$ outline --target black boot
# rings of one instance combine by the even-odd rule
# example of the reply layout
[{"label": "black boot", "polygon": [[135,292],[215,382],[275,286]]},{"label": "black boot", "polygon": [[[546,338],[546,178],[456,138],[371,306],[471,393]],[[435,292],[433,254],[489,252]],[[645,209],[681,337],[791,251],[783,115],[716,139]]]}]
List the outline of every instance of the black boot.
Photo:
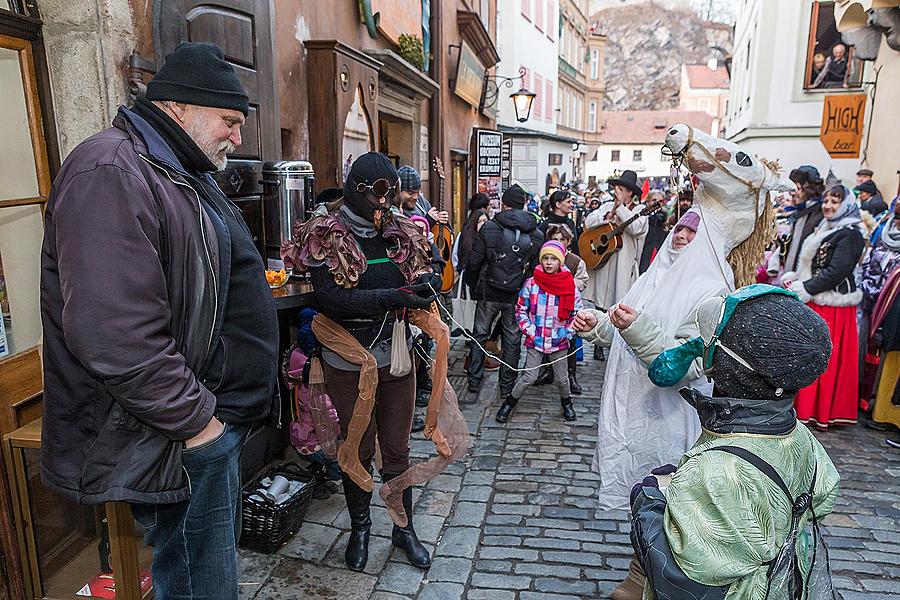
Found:
[{"label": "black boot", "polygon": [[583,392],[582,386],[578,383],[576,375],[577,357],[574,351],[567,356],[568,368],[568,373],[571,393],[575,395],[581,395]]},{"label": "black boot", "polygon": [[425,419],[419,414],[415,414],[412,425],[411,432],[414,433],[422,431],[425,429]]},{"label": "black boot", "polygon": [[565,421],[571,422],[576,421],[577,417],[574,408],[573,403],[571,398],[561,399],[562,410]]},{"label": "black boot", "polygon": [[514,398],[510,393],[506,398],[502,404],[496,416],[496,421],[500,423],[506,423],[510,416],[518,401],[518,399]]},{"label": "black boot", "polygon": [[540,369],[538,377],[533,385],[537,386],[541,386],[553,383],[554,379],[554,374],[551,366],[547,365],[542,365]]},{"label": "black boot", "polygon": [[344,475],[343,480],[344,493],[351,522],[351,531],[345,552],[345,561],[349,569],[353,571],[361,571],[365,568],[368,557],[368,549],[371,525],[370,510],[371,492],[367,492],[358,487],[348,476]]},{"label": "black boot", "polygon": [[[407,516],[407,527],[401,528],[395,524],[392,533],[392,540],[393,546],[403,550],[407,557],[408,561],[412,566],[422,569],[428,569],[431,565],[431,558],[428,551],[422,544],[418,538],[413,525],[412,487],[408,487],[403,492],[402,498],[403,506]],[[396,477],[397,474],[382,473],[382,479],[385,483]]]}]

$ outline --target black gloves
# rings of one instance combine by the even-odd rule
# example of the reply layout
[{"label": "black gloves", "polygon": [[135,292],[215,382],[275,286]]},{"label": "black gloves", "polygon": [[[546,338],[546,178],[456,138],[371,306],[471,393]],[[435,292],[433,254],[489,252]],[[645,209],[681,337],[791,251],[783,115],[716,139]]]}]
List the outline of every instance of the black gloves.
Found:
[{"label": "black gloves", "polygon": [[[389,309],[400,309],[404,308],[415,309],[428,309],[435,298],[435,296],[426,285],[417,284],[404,288],[382,291],[383,298]],[[428,293],[426,296],[419,295]]]},{"label": "black gloves", "polygon": [[[442,287],[442,278],[440,274],[432,272],[419,275],[416,281],[416,285],[423,284],[430,284],[431,288],[433,288],[433,293],[439,293]],[[430,288],[428,292],[432,292]]]}]

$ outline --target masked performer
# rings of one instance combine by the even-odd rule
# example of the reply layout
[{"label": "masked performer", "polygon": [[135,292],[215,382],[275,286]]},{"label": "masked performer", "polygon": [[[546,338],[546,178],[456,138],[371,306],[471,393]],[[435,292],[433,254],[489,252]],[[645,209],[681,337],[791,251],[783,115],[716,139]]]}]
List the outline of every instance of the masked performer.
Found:
[{"label": "masked performer", "polygon": [[724,600],[775,598],[787,600],[833,597],[827,550],[818,530],[818,521],[832,511],[838,493],[839,475],[823,447],[797,419],[792,402],[798,390],[814,381],[827,367],[831,350],[827,324],[790,291],[757,283],[700,304],[695,317],[700,336],[659,356],[649,369],[651,380],[663,386],[679,380],[698,358],[716,383],[712,396],[685,387],[680,393],[698,414],[704,432],[675,468],[670,464],[648,476],[632,490],[632,544],[647,576],[644,598]]},{"label": "masked performer", "polygon": [[[371,481],[368,474],[375,451],[376,431],[382,458],[382,481],[388,482],[409,469],[409,443],[414,410],[416,381],[410,358],[412,337],[399,319],[407,309],[428,309],[441,285],[440,267],[426,238],[415,224],[391,205],[399,189],[399,175],[387,157],[374,151],[361,156],[352,164],[344,185],[343,200],[319,210],[304,227],[297,261],[302,269],[308,270],[321,312],[332,322],[331,336],[316,334],[322,347],[322,366],[325,388],[339,414],[341,439],[347,440],[355,412],[363,412],[360,378],[374,381],[358,363],[373,358],[377,364],[377,381],[371,420],[360,441],[358,470],[352,479],[343,459],[343,484],[352,530],[344,556],[349,569],[361,572],[367,563],[370,522]],[[401,499],[408,519],[406,527],[394,526],[392,537],[393,545],[404,550],[412,565],[428,569],[432,560],[413,529],[411,488],[404,489]],[[352,346],[360,362],[347,360],[346,346]],[[347,345],[345,333],[353,337]]]},{"label": "masked performer", "polygon": [[[696,335],[692,314],[702,300],[732,290],[749,276],[751,282],[770,236],[766,215],[767,191],[792,187],[788,179],[727,141],[714,138],[678,124],[668,134],[666,143],[672,152],[684,156],[686,165],[701,179],[692,208],[681,218],[658,256],[622,300],[607,313],[585,311],[589,321],[575,320],[575,331],[592,329],[582,336],[601,345],[611,345],[598,422],[598,441],[593,468],[601,475],[598,504],[601,509],[627,509],[631,487],[653,467],[677,461],[699,436],[699,423],[695,414],[681,401],[676,389],[661,389],[647,379],[647,366],[666,348]],[[694,385],[708,394],[711,390],[698,363],[679,384]],[[742,258],[753,253],[754,243],[758,256],[748,261]]]}]

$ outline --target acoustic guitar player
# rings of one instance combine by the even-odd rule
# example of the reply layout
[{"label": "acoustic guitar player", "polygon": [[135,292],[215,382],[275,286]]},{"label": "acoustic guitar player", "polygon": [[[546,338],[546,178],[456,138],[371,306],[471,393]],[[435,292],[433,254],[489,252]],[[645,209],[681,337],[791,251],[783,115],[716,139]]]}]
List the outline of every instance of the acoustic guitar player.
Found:
[{"label": "acoustic guitar player", "polygon": [[585,222],[586,234],[591,230],[607,224],[619,225],[631,221],[621,233],[621,247],[609,257],[603,266],[589,272],[590,281],[586,290],[586,297],[598,307],[606,308],[613,305],[624,297],[639,275],[639,262],[644,242],[648,229],[648,218],[640,215],[644,208],[640,201],[642,190],[635,171],[625,170],[619,178],[611,178],[607,182],[613,190],[615,200],[601,205],[599,209],[588,215]]}]

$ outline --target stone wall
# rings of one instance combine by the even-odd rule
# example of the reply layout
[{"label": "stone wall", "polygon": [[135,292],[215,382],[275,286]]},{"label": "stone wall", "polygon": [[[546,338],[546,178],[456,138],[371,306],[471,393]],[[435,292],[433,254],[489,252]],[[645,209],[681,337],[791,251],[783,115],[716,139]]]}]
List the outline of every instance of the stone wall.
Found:
[{"label": "stone wall", "polygon": [[601,10],[592,17],[592,22],[598,23],[600,32],[607,35],[605,70],[606,94],[602,110],[661,110],[677,108],[682,64],[705,63],[711,57],[722,57],[709,46],[721,46],[731,51],[731,31],[716,24],[705,23],[693,11],[669,9],[652,2],[639,5],[629,5]]},{"label": "stone wall", "polygon": [[44,24],[43,31],[48,59],[56,122],[62,160],[83,139],[108,126],[118,107],[127,97],[125,75],[128,57],[135,45],[135,38],[132,15],[128,0],[42,0],[39,5]]}]

